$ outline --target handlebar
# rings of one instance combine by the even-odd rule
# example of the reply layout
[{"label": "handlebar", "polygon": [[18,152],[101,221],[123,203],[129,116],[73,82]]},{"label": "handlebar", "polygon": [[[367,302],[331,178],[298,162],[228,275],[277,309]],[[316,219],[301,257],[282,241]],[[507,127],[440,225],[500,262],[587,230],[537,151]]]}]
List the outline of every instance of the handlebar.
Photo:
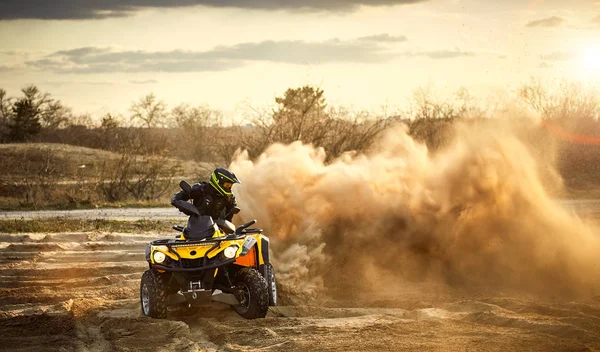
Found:
[{"label": "handlebar", "polygon": [[240,234],[241,232],[242,231],[248,227],[251,226],[257,222],[258,221],[254,219],[246,223],[239,226],[236,230],[236,234]]}]

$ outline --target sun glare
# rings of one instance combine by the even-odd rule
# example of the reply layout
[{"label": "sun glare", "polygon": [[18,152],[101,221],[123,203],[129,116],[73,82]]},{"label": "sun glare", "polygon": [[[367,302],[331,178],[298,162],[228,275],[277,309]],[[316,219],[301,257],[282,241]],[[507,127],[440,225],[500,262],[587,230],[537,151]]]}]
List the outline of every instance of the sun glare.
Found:
[{"label": "sun glare", "polygon": [[589,47],[584,49],[582,55],[582,63],[584,69],[594,71],[589,73],[595,74],[600,73],[600,46]]}]

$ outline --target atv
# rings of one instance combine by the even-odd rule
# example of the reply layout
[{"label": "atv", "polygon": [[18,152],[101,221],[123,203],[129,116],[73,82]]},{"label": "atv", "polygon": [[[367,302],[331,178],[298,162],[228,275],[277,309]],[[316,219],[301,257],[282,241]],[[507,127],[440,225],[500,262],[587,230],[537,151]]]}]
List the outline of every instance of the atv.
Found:
[{"label": "atv", "polygon": [[[265,318],[269,306],[277,305],[277,290],[274,270],[269,259],[269,240],[259,228],[249,228],[257,222],[253,220],[236,228],[230,221],[222,220],[233,214],[239,213],[240,209],[235,207],[227,214],[215,222],[210,216],[202,216],[193,204],[186,202],[185,208],[191,214],[186,227],[173,226],[174,229],[183,233],[172,239],[162,239],[151,242],[146,248],[145,257],[150,267],[142,275],[140,286],[140,299],[142,314],[154,318],[166,318],[168,307],[176,306],[189,308],[208,305],[214,302],[224,303],[233,307],[239,315],[248,319]],[[181,181],[180,188],[189,193],[192,187],[185,181]]]}]

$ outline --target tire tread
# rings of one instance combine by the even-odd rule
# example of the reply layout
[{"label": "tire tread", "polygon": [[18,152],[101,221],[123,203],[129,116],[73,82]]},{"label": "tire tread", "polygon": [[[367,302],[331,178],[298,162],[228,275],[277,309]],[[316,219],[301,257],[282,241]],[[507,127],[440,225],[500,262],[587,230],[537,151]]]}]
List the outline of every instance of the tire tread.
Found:
[{"label": "tire tread", "polygon": [[264,318],[268,312],[269,302],[269,296],[267,282],[263,276],[254,268],[245,267],[238,271],[235,276],[235,282],[243,282],[249,287],[251,300],[248,309],[245,311],[240,310],[239,307],[235,307],[238,314],[247,319]]},{"label": "tire tread", "polygon": [[149,269],[143,273],[140,285],[140,302],[142,314],[144,314],[142,298],[142,289],[145,282],[148,286],[149,292],[149,317],[156,318],[162,319],[166,318],[167,312],[167,298],[169,294],[165,275],[160,273],[155,270]]}]

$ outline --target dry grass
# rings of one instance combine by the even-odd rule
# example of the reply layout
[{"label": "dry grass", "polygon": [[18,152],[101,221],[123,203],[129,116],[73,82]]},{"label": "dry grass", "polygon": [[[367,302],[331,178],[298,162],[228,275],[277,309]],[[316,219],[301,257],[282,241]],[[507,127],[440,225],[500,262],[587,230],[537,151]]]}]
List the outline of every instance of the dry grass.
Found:
[{"label": "dry grass", "polygon": [[0,209],[64,209],[96,207],[108,202],[113,205],[124,203],[135,206],[162,205],[167,204],[171,193],[176,191],[179,180],[183,178],[193,183],[206,178],[215,166],[209,163],[186,161],[166,156],[144,155],[135,155],[136,148],[125,152],[115,152],[63,144],[43,143],[30,143],[26,144],[0,144]]},{"label": "dry grass", "polygon": [[[78,171],[83,164],[88,169],[93,169],[94,166],[106,161],[116,160],[120,157],[119,153],[103,150],[64,144],[48,143],[14,143],[9,144],[0,144],[0,158],[3,162],[0,168],[0,180],[9,180],[18,179],[31,176],[30,171],[23,167],[29,163],[31,168],[36,170],[42,168],[40,153],[47,152],[52,156],[52,163],[61,167],[61,175],[65,180],[76,176]],[[190,177],[206,174],[206,170],[210,170],[214,165],[211,163],[190,161],[186,161],[175,158],[167,158],[172,165],[179,163],[183,170],[181,176]],[[141,155],[139,160],[144,160]]]},{"label": "dry grass", "polygon": [[41,233],[82,232],[97,231],[130,233],[154,231],[168,231],[176,223],[172,221],[156,220],[121,221],[101,219],[75,219],[55,218],[53,219],[19,220],[0,220],[0,227],[2,233]]}]

